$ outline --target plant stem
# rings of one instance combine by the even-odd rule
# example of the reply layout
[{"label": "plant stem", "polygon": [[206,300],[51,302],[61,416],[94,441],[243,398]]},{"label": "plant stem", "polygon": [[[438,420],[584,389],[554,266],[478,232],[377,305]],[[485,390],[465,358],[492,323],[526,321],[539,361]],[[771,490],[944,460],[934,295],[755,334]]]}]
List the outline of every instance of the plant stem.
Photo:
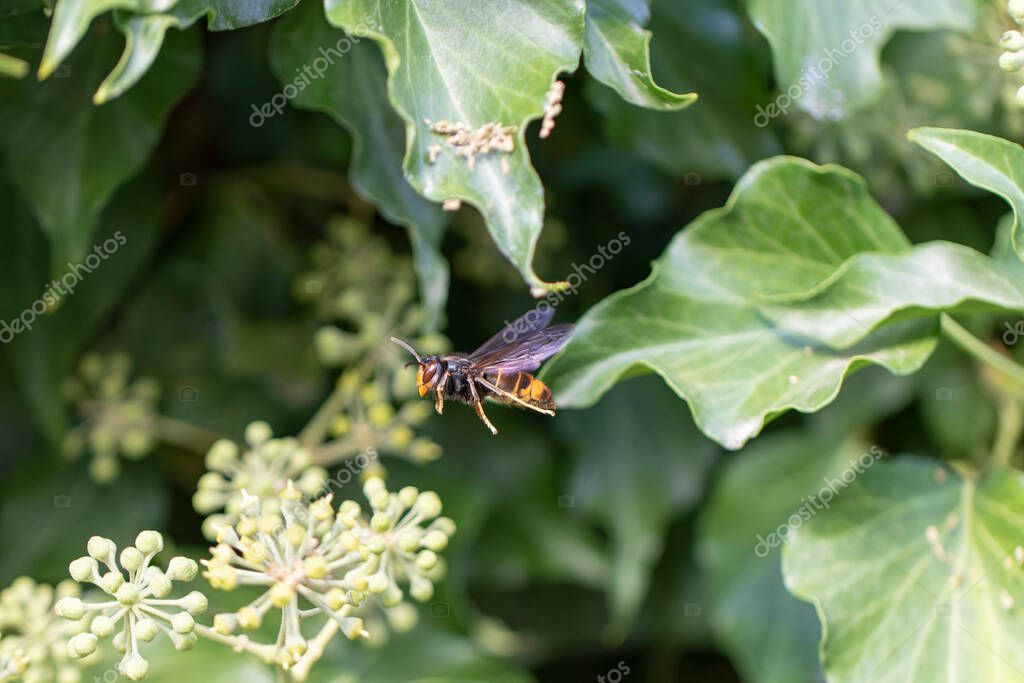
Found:
[{"label": "plant stem", "polygon": [[1001,399],[998,412],[998,429],[993,446],[992,459],[993,465],[1006,467],[1010,466],[1024,428],[1024,403],[1011,396],[1006,396]]},{"label": "plant stem", "polygon": [[275,657],[278,650],[276,646],[254,643],[246,636],[224,635],[205,625],[196,624],[195,633],[200,636],[229,646],[237,652],[247,652],[254,655],[264,662],[270,664],[275,663]]},{"label": "plant stem", "polygon": [[305,681],[313,664],[317,662],[323,655],[327,644],[333,639],[339,629],[339,624],[331,618],[323,627],[316,637],[308,643],[308,648],[297,663],[291,670],[293,680],[301,683]]},{"label": "plant stem", "polygon": [[221,435],[211,431],[174,418],[158,415],[156,419],[156,431],[158,438],[162,441],[179,447],[183,449],[205,454],[216,440],[221,439]]},{"label": "plant stem", "polygon": [[307,448],[321,443],[327,434],[331,419],[340,412],[345,399],[345,395],[340,382],[336,382],[333,391],[319,408],[309,422],[298,435],[299,442]]},{"label": "plant stem", "polygon": [[997,352],[975,336],[946,314],[940,316],[942,334],[959,347],[959,348],[1024,389],[1024,368],[1007,357]]}]

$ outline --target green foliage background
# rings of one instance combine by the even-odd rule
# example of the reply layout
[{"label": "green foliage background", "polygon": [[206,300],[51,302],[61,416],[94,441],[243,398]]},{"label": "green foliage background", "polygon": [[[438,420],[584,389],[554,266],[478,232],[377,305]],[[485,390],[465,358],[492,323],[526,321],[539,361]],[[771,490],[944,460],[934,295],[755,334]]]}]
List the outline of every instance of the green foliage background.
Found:
[{"label": "green foliage background", "polygon": [[[338,644],[316,668],[316,680],[592,681],[625,662],[634,681],[1024,680],[1024,615],[1022,570],[1004,564],[1024,538],[1024,482],[1019,471],[1020,373],[1023,344],[1000,343],[1024,314],[1024,151],[1013,143],[1023,132],[1015,78],[998,70],[999,34],[1014,26],[1003,3],[857,0],[830,5],[782,0],[524,0],[512,3],[367,0],[117,2],[11,0],[0,7],[0,51],[15,61],[0,82],[0,321],[16,318],[71,263],[120,230],[127,243],[56,309],[0,349],[0,586],[23,574],[57,582],[91,533],[127,540],[140,528],[164,529],[183,549],[205,544],[191,501],[203,454],[165,442],[106,487],[59,453],[74,416],[60,389],[86,350],[122,350],[161,385],[160,414],[236,439],[250,420],[267,420],[278,434],[296,434],[328,393],[335,375],[313,352],[319,321],[297,286],[330,222],[340,216],[362,222],[416,273],[426,331],[437,330],[468,351],[545,295],[558,298],[556,322],[578,322],[577,338],[545,372],[561,408],[557,419],[490,407],[501,433],[492,439],[468,409],[454,405],[424,429],[444,450],[436,463],[387,460],[390,480],[437,490],[460,529],[447,553],[450,573],[414,630],[371,648]],[[426,117],[517,126],[506,174],[493,153],[470,167],[448,150],[432,165]],[[758,557],[754,545],[872,446],[888,454],[782,547]],[[150,679],[264,680],[260,666],[208,645],[153,660]],[[754,117],[800,77],[802,66],[877,17],[880,27],[762,127]],[[355,38],[345,53],[275,114],[259,112],[346,30]],[[570,293],[563,281],[624,232],[630,243]],[[567,86],[551,137],[538,138],[547,90],[558,76]],[[938,562],[925,537],[929,526],[948,528],[953,568]],[[440,210],[447,198],[464,202],[457,213]]]}]

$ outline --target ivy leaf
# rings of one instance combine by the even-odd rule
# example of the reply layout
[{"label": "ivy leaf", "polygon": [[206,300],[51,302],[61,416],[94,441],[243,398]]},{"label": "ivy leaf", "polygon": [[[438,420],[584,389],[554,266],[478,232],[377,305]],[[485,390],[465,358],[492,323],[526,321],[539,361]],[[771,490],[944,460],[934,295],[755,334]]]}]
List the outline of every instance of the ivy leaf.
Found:
[{"label": "ivy leaf", "polygon": [[41,79],[49,77],[82,39],[93,19],[114,9],[114,23],[126,39],[123,55],[93,95],[93,101],[98,105],[120,96],[141,79],[157,59],[168,28],[187,29],[205,15],[208,29],[214,31],[231,30],[267,21],[295,7],[300,0],[58,0],[38,74]]},{"label": "ivy leaf", "polygon": [[1020,224],[1024,218],[1024,150],[1018,144],[996,137],[972,131],[937,128],[918,128],[910,131],[908,136],[911,140],[939,157],[970,183],[1003,197],[1013,208],[1014,220],[1010,233],[1010,242],[1016,255],[1024,262],[1024,235]]},{"label": "ivy leaf", "polygon": [[[847,372],[867,363],[878,364],[899,375],[917,371],[935,347],[937,325],[934,320],[889,324],[843,352],[792,333],[784,328],[785,316],[775,318],[761,310],[765,303],[807,298],[826,285],[847,259],[865,250],[891,251],[905,248],[906,238],[867,194],[861,179],[842,168],[818,166],[792,158],[778,158],[756,165],[739,183],[725,208],[707,212],[674,239],[646,282],[617,293],[592,308],[579,322],[572,342],[548,367],[545,374],[563,407],[590,406],[621,377],[652,369],[690,404],[699,429],[728,448],[737,448],[760,431],[767,420],[790,409],[813,413],[834,399]],[[839,309],[820,315],[819,324],[827,328],[846,314]]]},{"label": "ivy leaf", "polygon": [[[575,69],[583,46],[584,8],[582,0],[517,0],[511,3],[482,3],[471,0],[424,0],[413,3],[397,3],[380,0],[325,0],[328,22],[358,35],[369,35],[381,45],[389,73],[388,91],[392,104],[406,123],[405,174],[415,189],[433,202],[457,198],[479,208],[499,249],[519,270],[536,295],[565,284],[544,282],[531,270],[534,251],[542,226],[544,210],[543,187],[530,161],[525,139],[527,123],[543,115],[547,96],[558,73]],[[446,136],[433,131],[432,125],[445,121],[479,132],[488,123],[512,128],[513,151],[494,150],[477,156],[473,167],[448,144]]]},{"label": "ivy leaf", "polygon": [[710,581],[709,593],[713,598],[710,611],[712,630],[740,669],[744,680],[768,683],[775,681],[814,681],[823,679],[815,647],[821,632],[813,609],[788,593],[783,582],[781,550],[763,542],[800,507],[804,498],[821,490],[824,477],[836,476],[858,447],[848,442],[837,448],[835,435],[812,437],[801,433],[788,432],[769,436],[749,445],[731,461],[718,479],[698,524],[698,559]]},{"label": "ivy leaf", "polygon": [[662,111],[676,111],[691,104],[698,98],[695,93],[681,94],[673,93],[655,83],[651,67],[650,52],[651,32],[644,29],[650,17],[649,0],[588,0],[586,11],[586,27],[583,52],[587,69],[590,74],[613,89],[626,101],[639,106]]},{"label": "ivy leaf", "polygon": [[[653,0],[650,27],[655,37],[650,45],[651,61],[660,81],[675,92],[697,92],[701,98],[683,113],[655,111],[634,106],[604,88],[588,88],[587,95],[594,105],[606,114],[606,134],[617,144],[635,152],[670,173],[684,177],[691,184],[714,178],[738,178],[753,162],[780,152],[781,148],[770,128],[751,125],[756,105],[769,99],[763,84],[767,79],[769,66],[746,34],[742,14],[735,0],[705,0],[699,3],[682,3],[675,0]],[[590,70],[591,52],[585,52]],[[640,0],[633,0],[628,6],[637,6]]]},{"label": "ivy leaf", "polygon": [[117,47],[112,32],[99,32],[63,66],[61,76],[39,84],[29,79],[21,81],[0,81],[0,144],[10,176],[21,194],[30,205],[42,229],[50,240],[53,275],[63,274],[69,261],[78,261],[86,254],[98,215],[115,190],[142,168],[156,144],[170,109],[192,83],[200,67],[196,35],[176,34],[150,72],[130,94],[104,107],[91,106],[90,97]]},{"label": "ivy leaf", "polygon": [[[298,106],[326,113],[351,133],[355,140],[350,167],[351,182],[362,196],[377,206],[388,220],[407,228],[412,245],[422,298],[435,324],[447,299],[449,275],[447,265],[439,251],[446,221],[441,208],[419,196],[401,173],[405,131],[400,119],[388,102],[386,88],[386,71],[379,53],[368,41],[350,38],[325,22],[321,9],[311,2],[283,19],[273,32],[270,45],[270,61],[278,80],[286,86],[291,85],[299,91],[291,101]],[[336,46],[342,40],[347,51],[341,58],[325,57],[319,48]],[[311,68],[318,78],[310,79],[302,76],[302,67]]]},{"label": "ivy leaf", "polygon": [[[845,348],[861,340],[885,321],[897,314],[904,318],[914,316],[936,316],[939,312],[1024,311],[1024,284],[1010,267],[962,245],[945,242],[931,242],[899,254],[861,254],[849,260],[840,273],[819,295],[784,307],[772,306],[763,308],[770,315],[784,318],[783,326],[790,331],[838,348]],[[822,320],[827,318],[830,324],[822,327]]]},{"label": "ivy leaf", "polygon": [[790,591],[815,605],[825,633],[820,651],[830,681],[895,681],[1024,680],[1024,655],[1016,645],[1024,635],[1024,620],[1015,602],[1021,598],[1022,568],[1014,558],[1024,537],[1024,475],[1017,471],[993,470],[978,477],[962,475],[923,458],[904,457],[871,465],[835,497],[830,509],[818,512],[796,530],[783,554],[783,571]]},{"label": "ivy leaf", "polygon": [[700,500],[707,472],[717,451],[685,418],[680,419],[681,408],[667,389],[650,378],[626,383],[605,397],[592,410],[560,417],[559,426],[564,430],[576,460],[569,484],[574,508],[579,507],[607,529],[612,561],[608,587],[611,617],[610,632],[617,637],[625,637],[646,596],[654,567],[663,551],[669,523]]},{"label": "ivy leaf", "polygon": [[[959,30],[974,24],[978,5],[972,0],[904,0],[894,3],[887,0],[859,0],[855,2],[823,3],[816,0],[748,0],[748,10],[755,25],[771,44],[777,83],[796,105],[818,119],[839,119],[875,100],[881,88],[880,52],[896,30],[930,30],[947,28]],[[795,87],[800,93],[789,93]]]}]

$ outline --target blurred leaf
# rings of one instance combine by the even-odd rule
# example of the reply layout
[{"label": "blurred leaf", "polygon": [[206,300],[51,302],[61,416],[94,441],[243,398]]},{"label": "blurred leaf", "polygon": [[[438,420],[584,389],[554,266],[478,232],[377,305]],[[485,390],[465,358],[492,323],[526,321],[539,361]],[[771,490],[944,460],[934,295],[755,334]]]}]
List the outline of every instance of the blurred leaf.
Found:
[{"label": "blurred leaf", "polygon": [[589,411],[558,416],[575,462],[568,486],[573,507],[577,507],[607,530],[612,564],[607,590],[609,594],[612,633],[620,639],[626,635],[648,592],[651,572],[662,553],[669,524],[698,501],[704,489],[705,474],[717,450],[681,414],[683,410],[670,392],[655,379],[634,380],[620,386]]},{"label": "blurred leaf", "polygon": [[818,493],[829,478],[837,476],[846,465],[848,458],[863,452],[856,443],[837,444],[837,434],[812,437],[791,431],[763,437],[732,457],[722,477],[716,483],[700,520],[698,551],[701,565],[710,578],[709,594],[713,596],[709,612],[715,635],[740,669],[745,680],[762,683],[777,681],[815,681],[823,679],[817,653],[820,629],[813,609],[788,593],[782,580],[781,549],[761,543],[801,508],[807,496]]},{"label": "blurred leaf", "polygon": [[1010,237],[1013,248],[1020,259],[1024,261],[1024,239],[1020,222],[1024,219],[1024,150],[1018,144],[992,136],[972,131],[934,128],[918,128],[909,132],[910,139],[941,158],[966,180],[974,185],[990,191],[1005,199],[1012,207],[1015,219]]},{"label": "blurred leaf", "polygon": [[825,632],[820,651],[829,680],[840,682],[861,680],[894,681],[1024,680],[1024,656],[1014,644],[1024,637],[1024,620],[1013,602],[1019,597],[1021,567],[1013,559],[1024,524],[1024,481],[1019,471],[994,470],[977,478],[964,477],[929,460],[909,456],[871,466],[837,497],[830,507],[799,526],[783,554],[783,570],[788,587],[797,595],[814,603]]},{"label": "blurred leaf", "polygon": [[28,73],[30,69],[28,62],[6,54],[0,54],[0,76],[4,77],[19,78],[24,78]]},{"label": "blurred leaf", "polygon": [[840,3],[822,3],[817,0],[746,0],[752,20],[772,46],[776,80],[781,90],[787,93],[795,86],[800,94],[789,96],[794,103],[818,119],[839,119],[875,100],[881,88],[880,52],[896,30],[962,29],[971,26],[976,20],[977,3],[972,0],[905,0],[895,3],[884,0],[858,0]]},{"label": "blurred leaf", "polygon": [[588,0],[586,10],[586,29],[584,39],[584,56],[588,72],[600,81],[612,88],[624,99],[636,105],[658,110],[672,111],[684,108],[696,100],[696,93],[676,94],[656,84],[650,66],[650,50],[651,32],[643,29],[650,18],[649,0]]},{"label": "blurred leaf", "polygon": [[[6,326],[17,317],[27,320],[33,327],[15,335],[4,348],[24,396],[34,412],[39,428],[54,444],[64,432],[67,418],[60,388],[76,358],[93,338],[99,325],[109,316],[129,285],[150,257],[157,241],[159,201],[150,177],[144,175],[117,193],[109,206],[101,213],[103,230],[97,237],[96,248],[106,255],[102,260],[94,254],[57,275],[58,285],[50,280],[48,249],[22,202],[11,201],[10,210],[4,212],[10,222],[8,237],[12,248],[0,253],[0,267],[7,275],[5,280],[8,296],[0,305],[0,326]],[[53,311],[38,315],[33,306],[60,291],[58,286],[67,291]]]},{"label": "blurred leaf", "polygon": [[530,674],[511,663],[505,663],[483,652],[478,644],[467,637],[442,630],[433,621],[444,617],[425,618],[410,633],[394,635],[392,641],[380,649],[372,649],[348,642],[332,644],[324,658],[311,672],[310,683],[336,683],[346,680],[345,675],[360,683],[528,683],[534,680]]},{"label": "blurred leaf", "polygon": [[27,466],[6,476],[0,491],[0,546],[0,585],[5,586],[19,574],[30,574],[39,581],[55,582],[67,578],[67,563],[84,554],[89,537],[97,534],[113,538],[120,546],[133,541],[138,531],[149,528],[163,530],[167,516],[168,503],[165,485],[158,468],[151,466],[129,466],[118,480],[109,486],[101,487],[91,481],[84,466],[72,465],[54,473],[53,462],[38,456]]},{"label": "blurred leaf", "polygon": [[90,96],[115,48],[110,31],[97,30],[95,38],[75,54],[55,77],[41,84],[31,79],[20,81],[0,81],[0,145],[10,177],[30,206],[51,243],[51,276],[61,276],[70,261],[80,262],[87,252],[98,215],[117,188],[140,171],[158,141],[165,120],[172,106],[192,84],[199,66],[197,41],[194,35],[176,34],[150,73],[128,96],[101,108],[90,105]]},{"label": "blurred leaf", "polygon": [[40,79],[48,78],[68,56],[85,35],[92,20],[114,9],[114,23],[125,38],[125,46],[121,58],[97,89],[93,97],[95,103],[100,104],[118,97],[129,89],[146,74],[160,53],[168,28],[186,29],[205,15],[210,31],[231,30],[267,21],[295,7],[300,0],[57,0],[49,35],[39,69]]},{"label": "blurred leaf", "polygon": [[[517,267],[529,286],[543,290],[559,286],[542,281],[532,270],[533,253],[544,221],[543,187],[529,160],[525,134],[528,123],[544,114],[545,97],[559,73],[575,69],[582,49],[584,22],[583,2],[528,0],[512,4],[479,3],[474,0],[428,0],[411,5],[373,0],[326,0],[328,22],[358,35],[368,34],[381,44],[389,72],[388,91],[392,104],[406,122],[405,174],[415,189],[433,201],[457,199],[471,203],[480,210],[499,249]],[[493,150],[476,158],[474,169],[446,143],[445,136],[432,131],[430,122],[448,121],[475,130],[491,123],[513,128],[514,150],[510,153]],[[441,151],[432,164],[430,148],[436,146]]]},{"label": "blurred leaf", "polygon": [[[402,170],[405,134],[400,117],[395,113],[387,99],[386,83],[387,73],[378,51],[368,42],[350,41],[343,32],[326,24],[320,6],[308,2],[280,22],[273,32],[270,45],[270,61],[279,81],[287,87],[291,85],[299,91],[292,101],[298,106],[326,113],[355,137],[350,173],[351,183],[363,197],[378,206],[385,218],[407,228],[414,253],[422,300],[430,313],[429,327],[436,326],[447,298],[449,274],[447,265],[439,251],[446,221],[443,210],[417,194],[405,179]],[[343,39],[352,47],[339,58],[323,56],[323,46],[337,45]],[[301,72],[304,67],[313,69],[317,77],[309,80]]]},{"label": "blurred leaf", "polygon": [[996,420],[995,406],[990,395],[981,386],[975,361],[951,346],[942,345],[916,378],[919,397],[917,408],[927,429],[928,436],[938,444],[945,459],[977,460],[985,456],[992,441]]},{"label": "blurred leaf", "polygon": [[607,115],[606,130],[612,141],[635,151],[658,166],[695,184],[714,179],[739,177],[752,162],[779,152],[779,145],[770,129],[751,125],[757,104],[768,98],[763,86],[768,65],[763,67],[744,28],[740,11],[735,0],[707,0],[697,3],[682,3],[675,0],[654,0],[650,28],[655,37],[651,45],[651,57],[655,71],[666,87],[676,92],[697,92],[700,99],[684,113],[657,112],[634,107],[603,89],[595,88],[587,92],[592,102]]},{"label": "blurred leaf", "polygon": [[[691,407],[699,429],[728,448],[737,448],[760,431],[766,421],[790,409],[814,413],[834,399],[847,372],[870,362],[901,375],[917,371],[935,346],[936,325],[891,324],[864,339],[858,346],[840,352],[785,331],[786,314],[774,318],[758,308],[764,301],[807,297],[828,283],[850,257],[864,250],[902,249],[907,239],[867,194],[860,179],[842,168],[816,166],[800,160],[780,158],[758,164],[741,180],[725,208],[708,212],[675,237],[648,280],[628,290],[617,292],[583,316],[567,349],[550,364],[545,373],[561,406],[583,407],[593,403],[619,379],[648,369],[659,373]],[[842,322],[847,313],[839,308],[820,314],[820,330]]]}]

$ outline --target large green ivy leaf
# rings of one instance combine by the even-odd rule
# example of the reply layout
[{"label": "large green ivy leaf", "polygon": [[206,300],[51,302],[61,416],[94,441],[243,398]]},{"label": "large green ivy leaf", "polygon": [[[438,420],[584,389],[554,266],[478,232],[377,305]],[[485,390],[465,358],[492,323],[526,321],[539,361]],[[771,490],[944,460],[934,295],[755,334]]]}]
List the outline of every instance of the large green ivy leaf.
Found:
[{"label": "large green ivy leaf", "polygon": [[894,461],[877,463],[860,472],[853,484],[840,490],[829,507],[798,526],[782,556],[787,585],[795,594],[814,603],[823,626],[822,659],[830,681],[916,681],[954,682],[967,680],[1011,682],[1024,680],[1024,654],[1018,646],[1024,636],[1024,619],[1017,603],[1024,595],[1024,576],[1016,556],[1024,539],[1024,475],[1017,471],[995,470],[977,478],[961,475],[925,458],[901,457]]},{"label": "large green ivy leaf", "polygon": [[968,182],[1003,197],[1013,208],[1014,220],[1010,235],[1010,241],[1018,257],[1024,262],[1024,234],[1020,224],[1024,218],[1024,148],[1017,144],[1000,138],[972,131],[936,128],[917,128],[909,132],[910,139],[942,159]]},{"label": "large green ivy leaf", "polygon": [[[607,134],[615,143],[632,150],[672,174],[685,177],[687,183],[693,184],[716,178],[737,178],[754,162],[781,151],[771,129],[752,125],[756,105],[767,100],[768,94],[764,87],[769,67],[746,32],[741,10],[736,0],[704,0],[698,3],[683,3],[676,0],[653,0],[649,27],[655,36],[650,45],[651,61],[660,81],[674,92],[697,92],[701,98],[683,113],[659,111],[634,106],[605,88],[589,88],[587,94],[594,105],[605,113]],[[633,0],[625,6],[642,8],[642,0]],[[591,53],[586,52],[588,68],[593,73]],[[588,4],[588,21],[592,10]]]},{"label": "large green ivy leaf", "polygon": [[[833,400],[847,371],[866,363],[879,364],[900,375],[916,371],[935,347],[935,322],[889,325],[842,352],[785,330],[785,315],[772,317],[760,309],[767,302],[806,298],[826,285],[847,259],[865,250],[894,251],[905,247],[906,239],[887,215],[870,200],[859,177],[836,167],[819,167],[801,160],[778,158],[756,165],[739,183],[725,208],[708,212],[676,236],[647,281],[609,297],[583,316],[571,343],[545,371],[561,406],[589,406],[621,377],[650,369],[659,374],[690,405],[700,429],[727,447],[737,448],[760,431],[765,421],[789,408],[812,413]],[[822,315],[820,323],[825,328],[845,313],[839,309]]]},{"label": "large green ivy leaf", "polygon": [[[643,368],[657,372],[690,404],[702,430],[731,449],[757,433],[766,420],[787,409],[815,412],[836,397],[842,378],[852,366],[871,361],[901,375],[918,370],[933,348],[939,313],[967,310],[1024,310],[1024,286],[1007,265],[962,246],[937,241],[912,248],[893,221],[872,201],[859,177],[839,167],[820,167],[792,158],[777,158],[755,166],[739,182],[726,207],[707,212],[675,238],[647,281],[610,297],[585,315],[565,352],[548,369],[559,401],[566,406],[588,406],[621,376]],[[907,328],[908,318],[923,318],[921,327]]]},{"label": "large green ivy leaf", "polygon": [[114,9],[114,23],[125,37],[125,47],[120,59],[93,95],[94,102],[100,104],[120,96],[142,78],[157,59],[168,28],[186,29],[205,16],[209,30],[218,31],[236,29],[269,20],[295,7],[300,0],[59,0],[54,10],[50,32],[39,68],[39,78],[48,78],[82,39],[93,19]]},{"label": "large green ivy leaf", "polygon": [[69,261],[79,262],[87,252],[98,215],[116,189],[140,170],[158,141],[169,110],[193,82],[199,67],[197,36],[177,33],[149,73],[129,95],[103,107],[93,107],[89,99],[117,48],[115,35],[108,31],[100,31],[64,65],[58,76],[39,84],[30,79],[19,81],[0,81],[0,146],[9,174],[22,196],[26,199],[51,243],[51,260],[54,277],[64,273]]},{"label": "large green ivy leaf", "polygon": [[716,637],[730,653],[743,674],[743,680],[765,683],[776,681],[813,681],[822,679],[816,646],[821,631],[812,608],[789,594],[783,585],[781,548],[771,547],[764,541],[799,508],[804,497],[819,492],[824,478],[839,475],[848,458],[860,455],[860,447],[852,442],[837,447],[836,435],[813,437],[792,432],[768,436],[749,445],[733,459],[717,482],[699,523],[698,558],[710,580],[709,592],[713,597],[709,616]]},{"label": "large green ivy leaf", "polygon": [[[280,82],[298,89],[292,102],[298,106],[326,113],[350,132],[355,140],[350,168],[351,181],[360,194],[379,207],[385,218],[407,228],[413,246],[422,299],[436,321],[446,302],[448,286],[448,266],[438,251],[446,222],[442,210],[416,193],[402,174],[405,129],[387,100],[386,71],[378,51],[369,41],[351,42],[351,50],[332,64],[317,49],[323,46],[333,46],[340,40],[350,41],[343,32],[326,24],[321,7],[309,2],[283,19],[273,32],[270,47],[271,65]],[[310,80],[301,73],[302,67],[309,67],[320,77]]]},{"label": "large green ivy leaf", "polygon": [[651,32],[644,29],[650,17],[649,0],[587,0],[586,29],[584,41],[584,56],[587,69],[590,74],[613,89],[628,102],[640,106],[658,110],[673,111],[683,108],[696,100],[696,93],[676,94],[656,84],[651,68],[650,51]]},{"label": "large green ivy leaf", "polygon": [[[543,115],[548,93],[559,72],[575,69],[583,46],[584,8],[582,0],[517,0],[507,3],[481,3],[474,0],[419,0],[410,3],[381,0],[325,0],[328,21],[357,35],[369,35],[381,44],[389,73],[388,90],[392,104],[406,122],[405,173],[414,187],[432,201],[455,199],[469,202],[480,210],[497,245],[538,294],[556,285],[542,281],[532,270],[533,255],[544,217],[543,189],[530,161],[525,139],[527,123]],[[513,151],[493,150],[476,156],[474,165],[446,142],[452,140],[431,127],[442,121],[463,125],[476,132],[489,123],[512,129]]]},{"label": "large green ivy leaf", "polygon": [[853,0],[837,3],[822,2],[818,0],[747,0],[748,9],[755,24],[772,46],[777,83],[794,103],[818,119],[839,119],[873,101],[881,90],[882,78],[879,62],[881,50],[896,30],[964,29],[974,24],[978,4],[973,0]]},{"label": "large green ivy leaf", "polygon": [[[765,311],[784,319],[783,325],[786,329],[836,347],[845,348],[861,340],[886,320],[900,313],[905,317],[916,315],[935,316],[939,311],[954,312],[988,310],[1024,311],[1024,283],[1010,267],[967,247],[946,242],[930,242],[898,254],[861,254],[848,260],[839,275],[820,293],[811,298],[782,307],[765,307]],[[827,318],[830,324],[823,326],[821,321]]]},{"label": "large green ivy leaf", "polygon": [[612,565],[608,590],[611,615],[610,634],[624,638],[646,595],[653,569],[663,550],[669,524],[701,498],[706,474],[717,450],[680,414],[683,410],[669,390],[649,378],[628,382],[612,392],[589,411],[560,416],[559,423],[575,456],[575,464],[567,490],[574,504],[608,530]]}]

